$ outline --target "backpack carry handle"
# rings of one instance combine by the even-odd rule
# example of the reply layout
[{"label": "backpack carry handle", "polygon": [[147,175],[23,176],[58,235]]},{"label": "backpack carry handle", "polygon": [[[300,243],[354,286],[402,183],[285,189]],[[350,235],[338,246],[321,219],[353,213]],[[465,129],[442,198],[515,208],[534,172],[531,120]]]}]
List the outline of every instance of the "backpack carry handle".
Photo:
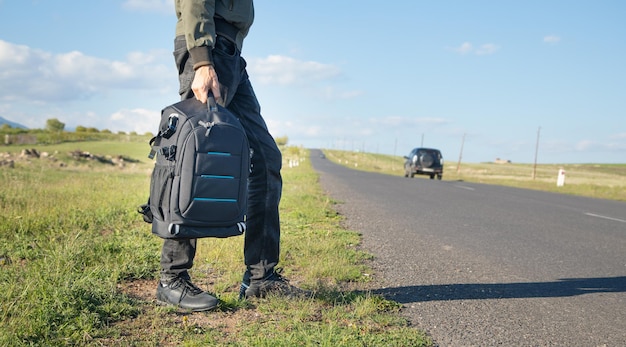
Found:
[{"label": "backpack carry handle", "polygon": [[218,109],[216,101],[214,96],[212,92],[210,91],[209,90],[208,96],[207,105],[209,113],[216,112],[218,112]]}]

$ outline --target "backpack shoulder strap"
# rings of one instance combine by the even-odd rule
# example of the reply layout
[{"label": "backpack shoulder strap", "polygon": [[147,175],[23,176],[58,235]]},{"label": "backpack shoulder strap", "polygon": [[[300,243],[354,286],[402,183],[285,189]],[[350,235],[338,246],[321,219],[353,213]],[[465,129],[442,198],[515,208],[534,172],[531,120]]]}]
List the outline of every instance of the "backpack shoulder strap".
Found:
[{"label": "backpack shoulder strap", "polygon": [[149,143],[151,147],[151,150],[148,156],[151,159],[153,159],[156,153],[155,147],[160,146],[160,142],[163,137],[167,139],[171,137],[176,131],[178,123],[179,117],[178,113],[172,113],[169,117],[166,125],[164,128],[160,129],[159,133],[150,140]]}]

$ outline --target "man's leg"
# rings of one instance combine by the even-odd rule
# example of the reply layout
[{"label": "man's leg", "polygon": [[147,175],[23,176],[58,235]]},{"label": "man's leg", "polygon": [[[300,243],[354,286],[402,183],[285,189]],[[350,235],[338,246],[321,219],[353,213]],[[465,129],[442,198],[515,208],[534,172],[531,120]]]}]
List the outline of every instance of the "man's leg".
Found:
[{"label": "man's leg", "polygon": [[167,282],[181,276],[185,277],[189,277],[188,270],[192,268],[196,251],[197,239],[184,239],[180,240],[174,239],[164,239],[161,255],[161,280]]},{"label": "man's leg", "polygon": [[[192,268],[196,250],[197,241],[194,239],[185,239],[181,240],[171,239],[164,239],[161,257],[161,279],[164,281],[170,281],[180,276],[189,277],[187,270]],[[175,39],[175,45],[174,56],[179,75],[179,81],[180,85],[179,92],[182,100],[193,97],[193,93],[191,90],[191,85],[194,75],[193,67],[186,46],[185,38],[181,36]]]},{"label": "man's leg", "polygon": [[247,269],[245,273],[240,291],[240,298],[249,297],[262,297],[270,293],[293,296],[309,296],[309,293],[292,286],[274,269],[279,262],[280,248],[280,233],[279,204],[282,192],[282,179],[280,171],[282,164],[282,156],[261,115],[259,104],[245,70],[245,63],[242,59],[243,70],[240,83],[234,96],[228,108],[231,112],[238,116],[246,132],[252,152],[251,165],[251,174],[249,180],[249,193],[247,223],[244,245],[244,258]]},{"label": "man's leg", "polygon": [[194,311],[204,311],[216,308],[219,302],[218,299],[210,295],[199,288],[192,283],[188,271],[193,265],[193,260],[195,256],[196,246],[197,241],[194,239],[182,240],[164,239],[161,257],[161,276],[157,288],[157,300],[161,303],[173,305]]},{"label": "man's leg", "polygon": [[[282,277],[273,270],[279,261],[280,245],[280,228],[278,208],[282,190],[282,180],[280,172],[282,163],[281,153],[269,132],[260,111],[260,106],[247,75],[245,60],[240,57],[240,53],[232,40],[218,35],[213,52],[214,66],[219,79],[222,97],[228,110],[238,117],[246,132],[251,150],[251,172],[248,182],[249,193],[244,246],[244,256],[247,269],[244,275],[244,292],[251,284],[264,282],[283,283]],[[259,296],[258,290],[252,296]]]},{"label": "man's leg", "polygon": [[260,112],[260,107],[250,83],[244,70],[244,75],[231,102],[228,106],[229,110],[238,116],[246,132],[252,153],[251,163],[252,168],[249,180],[249,186],[247,224],[244,246],[244,257],[251,281],[261,280],[273,274],[274,268],[279,263],[280,243],[280,225],[278,209],[282,191],[282,180],[280,172],[282,163],[281,153],[269,132]]},{"label": "man's leg", "polygon": [[[188,271],[192,267],[196,252],[197,239],[164,239],[161,255],[161,277],[157,289],[157,300],[167,304],[171,304],[196,311],[208,310],[216,307],[218,303],[217,299],[192,284]],[[180,85],[179,92],[182,100],[192,97],[191,84],[194,74],[193,68],[186,47],[184,37],[176,37],[174,56],[178,68]]]}]

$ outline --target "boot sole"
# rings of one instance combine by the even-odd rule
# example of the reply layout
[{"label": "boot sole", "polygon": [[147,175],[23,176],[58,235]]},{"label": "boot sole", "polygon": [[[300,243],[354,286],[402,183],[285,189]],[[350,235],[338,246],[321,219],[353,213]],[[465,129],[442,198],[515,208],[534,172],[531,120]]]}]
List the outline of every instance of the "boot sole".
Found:
[{"label": "boot sole", "polygon": [[176,307],[177,308],[194,312],[201,312],[213,310],[219,306],[219,303],[213,306],[208,307],[204,308],[186,308],[179,305],[173,304],[169,302],[157,298],[156,301],[157,305],[162,306]]}]

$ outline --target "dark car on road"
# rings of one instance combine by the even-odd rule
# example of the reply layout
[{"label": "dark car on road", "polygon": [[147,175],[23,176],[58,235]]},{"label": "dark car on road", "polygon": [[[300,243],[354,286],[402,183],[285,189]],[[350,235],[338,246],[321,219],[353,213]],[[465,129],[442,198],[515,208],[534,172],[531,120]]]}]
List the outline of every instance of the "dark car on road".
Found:
[{"label": "dark car on road", "polygon": [[413,149],[407,156],[404,156],[405,160],[404,167],[404,176],[413,178],[417,174],[430,176],[430,180],[436,177],[440,180],[442,179],[443,171],[443,165],[444,161],[441,153],[438,149],[417,147]]}]

